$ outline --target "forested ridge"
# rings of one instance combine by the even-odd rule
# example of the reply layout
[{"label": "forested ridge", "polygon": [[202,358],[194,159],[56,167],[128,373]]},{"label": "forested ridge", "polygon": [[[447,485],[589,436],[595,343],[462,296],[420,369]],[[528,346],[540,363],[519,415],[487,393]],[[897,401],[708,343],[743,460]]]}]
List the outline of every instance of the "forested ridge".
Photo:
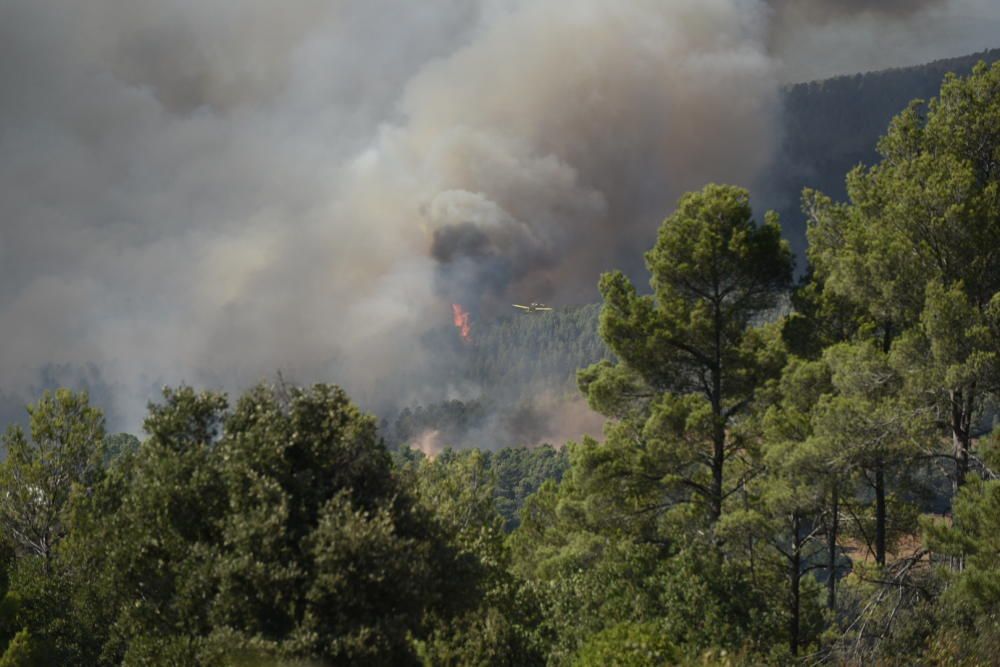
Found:
[{"label": "forested ridge", "polygon": [[502,387],[507,386],[561,389],[574,381],[576,370],[582,366],[609,356],[609,351],[596,332],[600,307],[597,303],[583,306],[560,307],[553,311],[539,314],[516,314],[477,327],[471,351],[471,362],[466,366],[465,378],[486,387]]},{"label": "forested ridge", "polygon": [[[29,408],[29,428],[12,426],[3,437],[8,454],[0,469],[0,665],[758,665],[994,665],[1000,648],[1000,441],[977,426],[1000,387],[1000,67],[981,64],[966,78],[948,76],[934,101],[910,105],[885,128],[875,163],[850,170],[843,200],[809,188],[801,195],[809,242],[804,277],[794,282],[794,255],[775,214],[755,215],[747,189],[714,183],[682,197],[646,255],[649,290],[616,271],[601,275],[597,357],[575,377],[590,407],[608,419],[602,442],[589,437],[562,448],[446,451],[432,458],[386,442],[392,431],[420,427],[420,414],[380,426],[335,385],[262,384],[237,397],[170,387],[149,408],[142,441],[105,433],[104,418],[83,392],[49,391]],[[557,327],[560,321],[535,319],[516,326]],[[502,372],[487,356],[481,368]]]},{"label": "forested ridge", "polygon": [[543,313],[514,315],[485,321],[473,321],[470,341],[462,342],[455,331],[440,328],[426,338],[430,355],[448,366],[439,375],[452,385],[463,398],[411,405],[384,413],[382,434],[391,450],[410,445],[422,436],[434,431],[436,444],[458,449],[473,447],[493,449],[537,444],[546,437],[554,411],[562,410],[579,397],[575,377],[579,368],[610,357],[611,353],[598,334],[599,303],[579,306],[562,306]]},{"label": "forested ridge", "polygon": [[947,72],[966,76],[979,61],[990,63],[1000,59],[1000,48],[981,53],[938,61],[918,66],[870,72],[787,86],[783,91],[782,146],[766,179],[765,188],[776,196],[774,208],[781,213],[785,232],[797,251],[804,250],[806,238],[799,209],[799,196],[803,187],[817,189],[840,201],[846,196],[844,174],[858,164],[873,165],[879,157],[876,146],[888,123],[914,99],[929,99],[936,95]]}]

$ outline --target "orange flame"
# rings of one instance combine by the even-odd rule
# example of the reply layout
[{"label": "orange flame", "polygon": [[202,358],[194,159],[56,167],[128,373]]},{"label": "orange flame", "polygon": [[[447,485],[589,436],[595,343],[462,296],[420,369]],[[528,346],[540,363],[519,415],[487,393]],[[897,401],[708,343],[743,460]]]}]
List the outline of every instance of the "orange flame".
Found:
[{"label": "orange flame", "polygon": [[469,312],[464,310],[460,304],[452,304],[453,318],[453,323],[459,330],[460,336],[465,343],[471,342],[471,331],[470,316]]}]

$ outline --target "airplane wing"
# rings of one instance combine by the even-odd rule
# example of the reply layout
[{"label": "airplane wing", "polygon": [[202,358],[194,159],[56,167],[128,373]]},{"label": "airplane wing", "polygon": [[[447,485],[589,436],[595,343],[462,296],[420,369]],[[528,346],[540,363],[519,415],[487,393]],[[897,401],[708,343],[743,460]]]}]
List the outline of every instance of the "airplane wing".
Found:
[{"label": "airplane wing", "polygon": [[517,304],[513,304],[512,303],[513,307],[524,310],[529,310],[531,309],[527,306]]},{"label": "airplane wing", "polygon": [[536,307],[535,310],[542,311],[551,311],[554,309],[550,307]]}]

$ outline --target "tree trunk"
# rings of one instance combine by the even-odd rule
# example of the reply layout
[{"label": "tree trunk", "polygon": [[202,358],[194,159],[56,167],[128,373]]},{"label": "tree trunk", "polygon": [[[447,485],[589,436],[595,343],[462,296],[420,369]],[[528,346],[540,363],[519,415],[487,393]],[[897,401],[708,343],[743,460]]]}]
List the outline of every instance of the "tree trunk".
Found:
[{"label": "tree trunk", "polygon": [[875,557],[877,565],[884,566],[886,562],[886,498],[885,479],[883,465],[880,461],[875,471],[875,508],[876,512],[875,541]]},{"label": "tree trunk", "polygon": [[723,497],[723,471],[725,460],[725,421],[723,415],[722,382],[722,324],[720,308],[717,301],[715,308],[714,316],[715,324],[715,332],[714,366],[711,371],[712,379],[712,392],[711,401],[714,420],[712,470],[713,475],[712,484],[712,497],[711,520],[713,525],[721,518]]},{"label": "tree trunk", "polygon": [[[955,476],[953,483],[953,501],[964,484],[968,476],[970,460],[973,402],[975,390],[975,384],[966,391],[954,390],[950,392],[952,411],[951,426],[953,438],[953,451],[956,463]],[[964,569],[964,558],[960,556],[951,557],[951,568],[960,571]]]},{"label": "tree trunk", "polygon": [[837,561],[838,554],[837,539],[839,524],[839,487],[834,485],[831,498],[832,514],[828,536],[828,556],[827,607],[832,611],[836,607]]},{"label": "tree trunk", "polygon": [[953,490],[956,494],[964,484],[968,475],[971,444],[971,417],[974,389],[969,389],[967,393],[960,390],[951,390],[950,395],[952,409],[951,424],[953,439],[953,450],[956,463],[956,469]]},{"label": "tree trunk", "polygon": [[714,438],[713,447],[713,456],[712,471],[713,475],[711,492],[712,491],[711,521],[714,525],[721,517],[722,513],[723,491],[723,473],[725,449],[725,436],[723,431],[721,435],[717,434]]},{"label": "tree trunk", "polygon": [[[751,580],[756,586],[755,551],[755,542],[752,531],[748,531],[748,535],[747,537],[748,543],[749,567]],[[742,493],[744,501],[744,509],[748,514],[751,508],[749,496],[746,491],[746,487],[744,487]]]},{"label": "tree trunk", "polygon": [[800,515],[796,511],[793,515],[793,534],[792,555],[790,559],[791,604],[790,617],[790,649],[792,656],[797,656],[799,648],[800,620],[800,590],[801,568]]}]

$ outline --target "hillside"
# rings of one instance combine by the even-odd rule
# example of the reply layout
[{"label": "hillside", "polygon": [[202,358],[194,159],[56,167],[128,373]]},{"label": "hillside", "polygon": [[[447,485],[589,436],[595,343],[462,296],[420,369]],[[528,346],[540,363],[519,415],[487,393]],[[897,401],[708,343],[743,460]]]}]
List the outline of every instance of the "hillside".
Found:
[{"label": "hillside", "polygon": [[778,158],[767,174],[765,190],[772,195],[768,204],[781,214],[785,232],[800,256],[805,247],[804,224],[799,207],[799,196],[804,187],[818,189],[838,200],[846,196],[844,175],[858,163],[871,164],[877,159],[876,145],[892,117],[901,111],[912,99],[927,99],[936,96],[946,73],[966,74],[981,60],[991,63],[1000,59],[1000,48],[987,51],[918,66],[852,75],[788,86],[784,92],[784,139]]},{"label": "hillside", "polygon": [[597,333],[600,304],[556,308],[550,312],[534,314],[514,314],[486,322],[472,321],[471,342],[462,342],[454,328],[440,328],[423,339],[429,356],[441,364],[436,375],[444,379],[446,396],[441,395],[382,412],[383,434],[391,449],[407,444],[433,454],[450,447],[463,448],[474,446],[487,449],[543,443],[561,444],[585,433],[599,434],[602,421],[587,409],[576,387],[576,371],[611,355]]},{"label": "hillside", "polygon": [[557,389],[575,382],[576,370],[608,356],[608,350],[597,334],[597,323],[600,310],[599,303],[558,309],[548,313],[512,315],[487,324],[477,330],[465,370],[465,379],[487,387],[495,387],[501,394],[514,387],[526,387]]}]

